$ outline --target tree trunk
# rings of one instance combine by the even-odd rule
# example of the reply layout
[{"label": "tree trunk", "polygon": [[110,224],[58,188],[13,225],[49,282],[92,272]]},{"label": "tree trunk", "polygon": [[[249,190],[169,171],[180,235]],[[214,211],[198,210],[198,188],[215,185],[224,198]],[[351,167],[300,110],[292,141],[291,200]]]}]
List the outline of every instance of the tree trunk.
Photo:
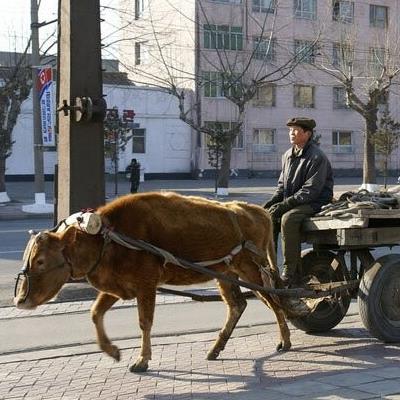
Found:
[{"label": "tree trunk", "polygon": [[6,160],[4,156],[0,155],[0,193],[5,192],[6,192],[5,179],[6,164]]},{"label": "tree trunk", "polygon": [[223,188],[227,189],[229,187],[230,167],[232,148],[232,142],[228,142],[230,143],[225,147],[222,157],[221,166],[219,172],[218,180],[217,184],[218,188]]},{"label": "tree trunk", "polygon": [[384,163],[384,172],[383,170],[384,177],[384,187],[386,190],[387,186],[388,170],[388,160],[389,159],[385,158]]},{"label": "tree trunk", "polygon": [[377,129],[377,120],[376,116],[366,120],[365,128],[366,126],[364,141],[364,149],[363,172],[363,184],[376,184],[376,179],[375,156],[375,147],[373,141],[373,137]]}]

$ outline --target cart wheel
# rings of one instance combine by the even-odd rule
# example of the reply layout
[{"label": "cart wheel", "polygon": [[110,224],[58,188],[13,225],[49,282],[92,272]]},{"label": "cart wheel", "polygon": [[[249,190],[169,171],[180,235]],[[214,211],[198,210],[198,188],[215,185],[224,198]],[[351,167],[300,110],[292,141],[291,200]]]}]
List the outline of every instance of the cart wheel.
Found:
[{"label": "cart wheel", "polygon": [[359,312],[364,325],[374,337],[386,342],[400,342],[400,254],[391,254],[378,258],[375,262],[364,274],[361,281],[358,294],[358,298]]},{"label": "cart wheel", "polygon": [[[352,298],[348,292],[342,292],[336,294],[330,298],[319,303],[315,310],[306,316],[289,320],[295,327],[308,333],[326,332],[339,324],[346,314]],[[334,269],[331,264],[335,257],[334,254],[328,251],[322,251],[306,250],[302,255],[303,278],[305,283],[312,277],[321,283],[325,283],[339,281],[343,281],[345,278],[343,272],[340,268]]]}]

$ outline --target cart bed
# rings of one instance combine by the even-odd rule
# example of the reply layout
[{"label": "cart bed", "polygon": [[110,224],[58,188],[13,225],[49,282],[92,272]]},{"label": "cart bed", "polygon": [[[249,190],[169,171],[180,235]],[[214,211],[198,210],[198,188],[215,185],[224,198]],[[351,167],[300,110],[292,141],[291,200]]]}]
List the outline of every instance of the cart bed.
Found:
[{"label": "cart bed", "polygon": [[308,218],[303,224],[303,231],[305,235],[304,241],[314,245],[328,245],[350,247],[372,247],[394,245],[400,243],[400,209],[379,210],[371,209],[361,209],[356,213],[349,213],[333,216],[325,216]]}]

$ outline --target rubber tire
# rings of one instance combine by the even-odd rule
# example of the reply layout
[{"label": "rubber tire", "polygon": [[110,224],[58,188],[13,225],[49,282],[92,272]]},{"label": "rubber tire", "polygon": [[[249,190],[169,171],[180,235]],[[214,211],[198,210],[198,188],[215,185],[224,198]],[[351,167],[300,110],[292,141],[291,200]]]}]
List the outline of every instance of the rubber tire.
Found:
[{"label": "rubber tire", "polygon": [[365,327],[373,336],[385,342],[400,342],[400,297],[399,293],[400,287],[400,254],[391,254],[378,258],[375,262],[364,274],[361,281],[358,293],[358,303],[360,316]]},{"label": "rubber tire", "polygon": [[[350,305],[351,297],[347,292],[343,292],[333,304],[326,301],[322,301],[313,312],[306,316],[289,320],[297,328],[308,333],[319,333],[326,332],[330,330],[340,323],[346,314]],[[321,283],[324,283],[344,280],[343,274],[339,269],[335,271],[331,266],[331,264],[335,257],[334,253],[327,251],[321,251],[317,252],[313,250],[302,253],[303,276],[311,275],[315,275]],[[320,274],[321,268],[330,276]]]}]

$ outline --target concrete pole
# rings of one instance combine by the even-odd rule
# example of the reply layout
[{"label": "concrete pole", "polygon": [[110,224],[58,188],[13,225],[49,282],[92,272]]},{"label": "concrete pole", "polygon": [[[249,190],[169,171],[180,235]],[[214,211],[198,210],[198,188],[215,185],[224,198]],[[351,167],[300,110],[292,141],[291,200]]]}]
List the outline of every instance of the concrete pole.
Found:
[{"label": "concrete pole", "polygon": [[33,115],[33,135],[34,169],[34,179],[35,203],[31,205],[26,205],[22,207],[23,211],[34,213],[50,212],[54,209],[51,204],[46,204],[44,180],[43,153],[43,148],[41,126],[41,119],[39,95],[37,88],[38,73],[38,68],[40,65],[39,42],[39,35],[38,8],[37,0],[31,0],[31,28],[32,56],[31,60],[32,68],[32,93]]},{"label": "concrete pole", "polygon": [[42,141],[41,126],[40,107],[39,96],[37,88],[37,70],[40,65],[39,41],[38,5],[37,0],[31,0],[31,14],[32,58],[32,86],[34,135],[34,153],[35,187],[35,193],[44,193],[44,181],[43,160]]},{"label": "concrete pole", "polygon": [[85,208],[95,208],[105,203],[104,162],[104,144],[103,121],[104,116],[98,115],[93,118],[87,117],[77,122],[78,113],[74,108],[78,98],[86,97],[91,99],[94,104],[101,104],[102,94],[101,38],[100,31],[100,7],[99,0],[59,0],[59,57],[58,80],[59,84],[58,107],[67,104],[64,110],[69,115],[59,112],[58,170],[58,220],[62,219]]}]

